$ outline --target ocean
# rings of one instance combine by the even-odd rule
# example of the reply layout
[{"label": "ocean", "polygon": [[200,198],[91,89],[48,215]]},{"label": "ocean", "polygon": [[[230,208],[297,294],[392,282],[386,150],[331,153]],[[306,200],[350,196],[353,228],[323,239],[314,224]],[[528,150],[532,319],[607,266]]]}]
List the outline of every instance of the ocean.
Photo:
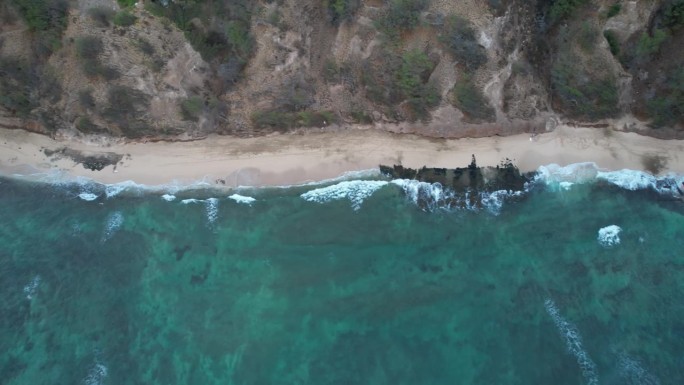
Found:
[{"label": "ocean", "polygon": [[684,204],[671,187],[677,177],[659,178],[628,170],[603,174],[590,165],[542,168],[522,192],[487,192],[477,205],[447,203],[448,191],[438,185],[391,179],[371,174],[303,186],[235,190],[204,188],[153,190],[134,185],[104,186],[87,182],[51,183],[0,179],[0,383],[7,384],[450,384],[684,384]]}]

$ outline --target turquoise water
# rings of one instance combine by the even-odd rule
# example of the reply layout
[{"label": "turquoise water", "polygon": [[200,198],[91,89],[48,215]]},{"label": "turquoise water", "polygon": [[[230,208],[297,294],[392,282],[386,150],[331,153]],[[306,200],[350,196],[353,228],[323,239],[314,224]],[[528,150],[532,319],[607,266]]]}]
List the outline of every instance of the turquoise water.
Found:
[{"label": "turquoise water", "polygon": [[[423,211],[394,184],[384,185],[356,206],[346,198],[318,204],[299,197],[316,187],[244,191],[257,200],[250,205],[238,203],[215,191],[179,193],[176,201],[164,201],[159,194],[122,194],[89,202],[78,198],[79,187],[39,185],[2,179],[0,185],[0,376],[1,384],[603,384],[680,384],[684,382],[684,210],[682,202],[647,191],[629,191],[601,183],[575,185],[567,190],[538,186],[520,198],[507,201],[497,215],[488,209]],[[597,240],[599,229],[611,225],[620,226],[619,243],[606,247]],[[210,201],[180,203],[193,195]]]}]

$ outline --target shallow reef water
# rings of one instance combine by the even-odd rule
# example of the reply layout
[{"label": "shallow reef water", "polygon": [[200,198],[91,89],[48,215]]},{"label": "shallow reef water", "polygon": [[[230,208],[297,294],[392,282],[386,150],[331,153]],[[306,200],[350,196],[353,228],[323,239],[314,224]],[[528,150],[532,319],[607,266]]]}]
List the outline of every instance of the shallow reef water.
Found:
[{"label": "shallow reef water", "polygon": [[54,185],[0,179],[0,382],[8,385],[49,383],[78,384],[684,384],[684,203],[649,186],[634,190],[610,181],[620,179],[605,173],[587,182],[565,177],[535,183],[522,192],[497,193],[478,207],[425,205],[418,200],[448,194],[437,186],[409,187],[407,181],[347,181],[282,189],[243,189],[231,192],[209,191],[125,192],[66,184]]}]

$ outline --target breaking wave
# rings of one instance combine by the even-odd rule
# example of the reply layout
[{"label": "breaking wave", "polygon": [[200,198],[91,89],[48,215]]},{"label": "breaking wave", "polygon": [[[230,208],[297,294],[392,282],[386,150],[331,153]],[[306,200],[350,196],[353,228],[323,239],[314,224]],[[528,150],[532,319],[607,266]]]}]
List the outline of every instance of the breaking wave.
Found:
[{"label": "breaking wave", "polygon": [[627,169],[615,171],[601,171],[595,162],[587,162],[561,166],[556,163],[538,167],[534,180],[560,190],[568,190],[572,185],[598,181],[610,184],[630,191],[643,190],[652,190],[662,195],[676,197],[682,197],[679,187],[684,180],[684,176],[671,173],[660,178],[647,172]]},{"label": "breaking wave", "polygon": [[168,202],[174,201],[176,198],[176,196],[171,194],[164,194],[160,197],[164,200]]},{"label": "breaking wave", "polygon": [[615,225],[610,225],[599,229],[597,239],[600,245],[604,247],[611,247],[620,244],[620,239],[619,235],[622,230],[619,226]]},{"label": "breaking wave", "polygon": [[596,365],[583,348],[582,339],[576,326],[564,319],[560,314],[553,300],[547,299],[544,304],[546,311],[551,317],[555,325],[564,339],[569,352],[575,356],[588,385],[598,385],[598,375]]},{"label": "breaking wave", "polygon": [[85,201],[92,201],[96,200],[99,196],[95,194],[91,193],[83,192],[78,195],[79,198]]},{"label": "breaking wave", "polygon": [[391,183],[401,187],[409,200],[421,208],[426,211],[434,211],[440,209],[450,210],[453,209],[465,209],[473,211],[484,209],[495,215],[499,215],[505,202],[511,198],[524,196],[524,191],[500,190],[491,192],[487,191],[469,191],[458,193],[451,189],[443,187],[440,183],[428,183],[415,180],[401,179],[395,179]]},{"label": "breaking wave", "polygon": [[228,198],[238,203],[250,205],[254,202],[256,201],[256,199],[252,197],[240,195],[241,194],[233,194],[228,197]]},{"label": "breaking wave", "polygon": [[310,202],[323,203],[335,200],[346,199],[350,199],[353,210],[359,210],[364,200],[372,195],[377,190],[388,184],[388,181],[377,181],[357,180],[355,181],[344,181],[331,186],[314,189],[300,195],[305,200]]}]

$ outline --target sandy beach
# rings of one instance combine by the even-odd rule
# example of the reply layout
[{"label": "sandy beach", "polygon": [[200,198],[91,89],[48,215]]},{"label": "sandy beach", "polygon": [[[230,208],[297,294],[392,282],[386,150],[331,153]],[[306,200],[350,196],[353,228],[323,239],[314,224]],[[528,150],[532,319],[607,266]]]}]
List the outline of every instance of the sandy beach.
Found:
[{"label": "sandy beach", "polygon": [[[291,185],[333,178],[346,172],[373,169],[380,165],[402,164],[407,167],[462,167],[468,165],[474,153],[479,166],[496,165],[508,157],[523,171],[536,170],[539,166],[554,163],[562,165],[581,162],[594,162],[601,168],[608,170],[628,169],[648,170],[648,160],[658,159],[663,166],[661,172],[684,173],[684,141],[656,139],[635,134],[600,129],[559,126],[553,131],[532,137],[528,134],[500,137],[448,140],[386,133],[381,131],[352,129],[333,132],[308,132],[304,134],[286,134],[255,138],[238,138],[219,136],[188,142],[169,142],[90,144],[75,140],[54,140],[45,136],[18,130],[0,129],[0,173],[6,176],[17,175],[37,179],[46,175],[59,175],[64,178],[85,177],[104,183],[131,181],[146,185],[185,184],[203,181],[231,186],[262,186]],[[92,171],[68,157],[50,153],[66,147],[88,155],[112,153],[124,156],[115,166],[110,165],[99,171]]]}]

